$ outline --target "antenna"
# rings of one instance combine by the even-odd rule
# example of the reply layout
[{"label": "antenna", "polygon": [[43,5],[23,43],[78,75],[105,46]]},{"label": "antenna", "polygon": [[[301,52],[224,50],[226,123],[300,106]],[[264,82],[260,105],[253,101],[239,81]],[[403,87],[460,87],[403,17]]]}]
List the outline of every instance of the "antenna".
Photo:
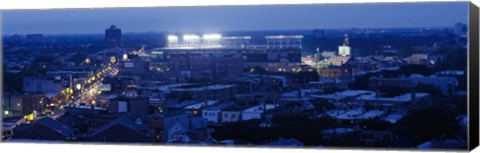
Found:
[{"label": "antenna", "polygon": [[344,46],[348,46],[349,44],[349,39],[348,34],[345,34],[344,37],[345,37],[344,42]]}]

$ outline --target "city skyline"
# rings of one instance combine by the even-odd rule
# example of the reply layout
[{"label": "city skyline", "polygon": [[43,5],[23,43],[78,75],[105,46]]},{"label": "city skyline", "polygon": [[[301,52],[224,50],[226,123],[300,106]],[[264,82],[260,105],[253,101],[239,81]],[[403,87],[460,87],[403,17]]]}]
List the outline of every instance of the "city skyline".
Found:
[{"label": "city skyline", "polygon": [[[0,114],[2,126],[1,140],[7,142],[104,143],[178,145],[274,147],[365,147],[417,149],[446,149],[465,150],[472,147],[469,136],[470,124],[469,103],[473,87],[470,57],[473,28],[478,26],[467,23],[468,3],[434,3],[330,5],[303,5],[137,8],[18,11],[7,12],[3,21],[5,34],[16,33],[21,35],[4,35],[2,39],[3,61],[3,93]],[[134,32],[152,31],[162,33],[128,34]],[[416,28],[400,29],[411,26]]]},{"label": "city skyline", "polygon": [[[168,31],[199,32],[247,31],[266,30],[294,30],[317,29],[382,28],[438,27],[451,27],[454,23],[467,21],[467,2],[446,2],[444,3],[410,3],[394,4],[390,3],[349,5],[339,4],[299,5],[273,5],[251,6],[232,6],[182,7],[131,8],[80,9],[26,10],[11,10],[2,12],[3,19],[2,32],[7,35],[16,34],[28,34],[32,33],[57,34],[101,33],[104,27],[114,24],[125,29],[124,33],[135,32],[145,32],[152,31],[157,32]],[[63,16],[57,16],[60,12]]]}]

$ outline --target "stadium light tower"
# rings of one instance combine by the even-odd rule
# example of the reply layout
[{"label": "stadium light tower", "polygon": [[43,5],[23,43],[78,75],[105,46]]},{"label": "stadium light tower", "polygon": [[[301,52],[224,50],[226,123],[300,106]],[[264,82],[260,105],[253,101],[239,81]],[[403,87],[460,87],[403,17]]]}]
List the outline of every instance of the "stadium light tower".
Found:
[{"label": "stadium light tower", "polygon": [[203,37],[203,47],[211,48],[214,47],[220,47],[220,41],[222,37],[222,35],[218,34],[204,34]]},{"label": "stadium light tower", "polygon": [[218,34],[204,34],[203,37],[203,39],[208,40],[218,40],[222,38],[222,35]]},{"label": "stadium light tower", "polygon": [[174,35],[170,35],[167,37],[168,43],[168,47],[176,47],[178,44],[178,36]]},{"label": "stadium light tower", "polygon": [[197,35],[183,35],[183,39],[186,41],[195,41],[200,39],[201,38]]},{"label": "stadium light tower", "polygon": [[196,47],[198,46],[200,41],[200,37],[198,35],[190,34],[186,34],[188,35],[183,35],[183,42],[185,45],[186,46],[192,47]]}]

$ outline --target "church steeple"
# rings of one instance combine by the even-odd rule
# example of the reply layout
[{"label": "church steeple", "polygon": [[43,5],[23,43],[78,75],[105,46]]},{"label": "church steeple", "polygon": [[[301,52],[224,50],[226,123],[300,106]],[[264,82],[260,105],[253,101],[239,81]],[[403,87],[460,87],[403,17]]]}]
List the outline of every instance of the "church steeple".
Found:
[{"label": "church steeple", "polygon": [[344,38],[345,36],[343,46],[348,46],[349,44],[349,38],[347,33],[346,35],[345,33]]}]

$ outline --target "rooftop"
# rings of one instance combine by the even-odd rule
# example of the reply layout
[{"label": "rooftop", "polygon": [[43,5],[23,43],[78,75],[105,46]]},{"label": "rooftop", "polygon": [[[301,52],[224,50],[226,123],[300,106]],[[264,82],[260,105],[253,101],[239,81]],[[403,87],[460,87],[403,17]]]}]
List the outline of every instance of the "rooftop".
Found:
[{"label": "rooftop", "polygon": [[[412,93],[409,93],[402,95],[394,97],[377,97],[375,93],[374,94],[362,95],[357,98],[357,100],[361,100],[370,101],[374,100],[376,101],[393,102],[410,102],[412,99]],[[415,93],[415,98],[421,98],[425,97],[429,95],[428,93]]]},{"label": "rooftop", "polygon": [[227,84],[216,84],[214,85],[203,86],[195,87],[182,87],[172,88],[172,91],[198,91],[213,90],[226,89],[231,88],[237,85]]},{"label": "rooftop", "polygon": [[263,113],[265,109],[266,110],[270,110],[276,108],[277,106],[273,104],[267,104],[263,105],[257,105],[249,108],[244,111],[244,113]]},{"label": "rooftop", "polygon": [[347,91],[337,92],[332,94],[320,95],[313,95],[313,97],[318,98],[331,99],[338,100],[350,97],[354,97],[362,95],[371,95],[376,94],[372,91],[362,90],[345,90]]}]

